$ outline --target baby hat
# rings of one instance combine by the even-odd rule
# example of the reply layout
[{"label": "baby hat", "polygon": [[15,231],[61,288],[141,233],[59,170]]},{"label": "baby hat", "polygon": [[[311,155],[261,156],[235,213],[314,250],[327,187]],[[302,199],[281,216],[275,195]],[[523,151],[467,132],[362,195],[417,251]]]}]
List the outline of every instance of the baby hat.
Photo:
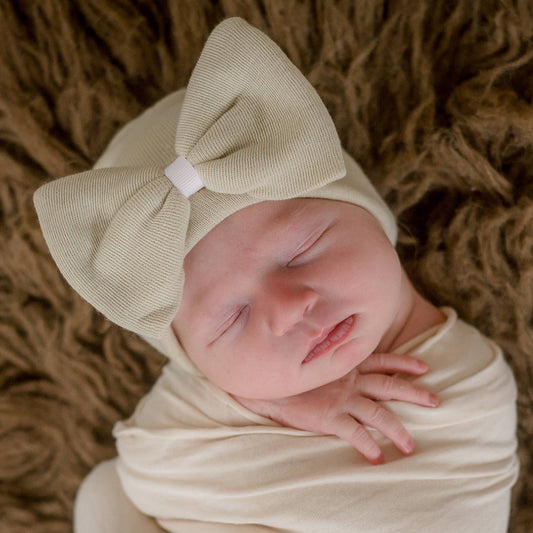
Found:
[{"label": "baby hat", "polygon": [[226,217],[249,205],[267,200],[280,200],[298,197],[335,199],[356,204],[370,211],[379,221],[393,244],[397,238],[394,217],[354,160],[342,150],[333,122],[316,91],[276,44],[264,34],[240,18],[229,18],[218,25],[210,35],[190,78],[171,141],[174,154],[163,148],[160,136],[151,130],[142,141],[147,160],[145,165],[136,161],[129,166],[94,169],[48,182],[35,192],[34,201],[42,231],[52,256],[67,281],[81,296],[113,322],[146,338],[162,339],[179,307],[184,279],[183,258],[199,240]]}]

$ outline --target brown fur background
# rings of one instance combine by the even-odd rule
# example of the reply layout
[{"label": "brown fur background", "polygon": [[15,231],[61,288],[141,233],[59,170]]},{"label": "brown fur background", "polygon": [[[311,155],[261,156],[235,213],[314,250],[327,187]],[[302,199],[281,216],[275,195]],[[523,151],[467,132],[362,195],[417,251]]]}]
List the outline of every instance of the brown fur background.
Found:
[{"label": "brown fur background", "polygon": [[503,346],[516,373],[519,390],[519,431],[522,474],[514,492],[511,532],[533,532],[533,2],[529,0],[262,0],[137,0],[0,0],[0,530],[9,532],[62,533],[70,530],[73,499],[80,481],[96,463],[115,454],[110,432],[114,422],[130,413],[157,375],[164,359],[129,332],[122,331],[98,315],[67,286],[53,264],[38,227],[31,197],[36,187],[49,179],[90,168],[118,127],[168,92],[185,85],[210,30],[225,17],[239,15],[269,34],[309,78],[331,111],[344,145],[355,156],[395,211],[401,225],[399,252],[415,284],[438,305],[453,305],[461,315]]}]

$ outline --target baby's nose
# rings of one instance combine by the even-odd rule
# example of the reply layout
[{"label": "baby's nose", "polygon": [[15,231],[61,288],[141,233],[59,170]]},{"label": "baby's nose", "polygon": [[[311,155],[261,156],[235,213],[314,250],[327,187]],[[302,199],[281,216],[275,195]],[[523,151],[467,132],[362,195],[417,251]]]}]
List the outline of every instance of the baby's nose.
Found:
[{"label": "baby's nose", "polygon": [[290,279],[286,276],[279,276],[275,278],[271,278],[264,288],[263,295],[265,306],[265,310],[271,331],[277,336],[281,336],[285,334],[295,326],[304,320],[315,304],[318,299],[318,294],[310,287]]}]

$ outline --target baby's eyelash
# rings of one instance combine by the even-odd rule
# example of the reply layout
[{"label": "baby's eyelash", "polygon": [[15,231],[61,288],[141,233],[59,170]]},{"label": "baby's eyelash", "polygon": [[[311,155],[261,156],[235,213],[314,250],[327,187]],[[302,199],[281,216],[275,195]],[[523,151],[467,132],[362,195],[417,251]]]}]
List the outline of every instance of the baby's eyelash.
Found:
[{"label": "baby's eyelash", "polygon": [[219,337],[222,336],[235,324],[242,314],[244,309],[245,309],[245,306],[239,309],[232,314],[228,319],[221,327],[222,331],[220,332]]},{"label": "baby's eyelash", "polygon": [[329,228],[329,227],[322,230],[317,236],[316,234],[312,236],[297,250],[295,254],[286,265],[290,266],[290,263],[310,250],[322,238]]}]

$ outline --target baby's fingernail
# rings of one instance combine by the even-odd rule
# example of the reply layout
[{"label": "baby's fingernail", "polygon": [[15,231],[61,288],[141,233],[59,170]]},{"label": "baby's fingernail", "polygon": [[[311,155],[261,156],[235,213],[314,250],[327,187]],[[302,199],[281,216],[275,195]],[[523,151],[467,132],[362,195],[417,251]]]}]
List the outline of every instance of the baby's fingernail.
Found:
[{"label": "baby's fingernail", "polygon": [[421,360],[417,360],[417,365],[419,370],[423,372],[427,371],[429,368],[429,366],[425,362]]},{"label": "baby's fingernail", "polygon": [[438,397],[436,396],[437,395],[431,394],[429,398],[429,402],[430,406],[435,407],[437,407],[439,404],[440,403]]},{"label": "baby's fingernail", "polygon": [[384,464],[385,460],[383,453],[379,453],[381,454],[372,460],[373,464],[378,465]]},{"label": "baby's fingernail", "polygon": [[385,459],[382,451],[380,450],[378,455],[374,455],[370,456],[371,455],[366,455],[366,457],[371,464],[375,465],[379,465],[385,463]]},{"label": "baby's fingernail", "polygon": [[414,451],[415,445],[414,440],[411,438],[410,438],[404,443],[403,448],[404,453],[410,454]]}]

